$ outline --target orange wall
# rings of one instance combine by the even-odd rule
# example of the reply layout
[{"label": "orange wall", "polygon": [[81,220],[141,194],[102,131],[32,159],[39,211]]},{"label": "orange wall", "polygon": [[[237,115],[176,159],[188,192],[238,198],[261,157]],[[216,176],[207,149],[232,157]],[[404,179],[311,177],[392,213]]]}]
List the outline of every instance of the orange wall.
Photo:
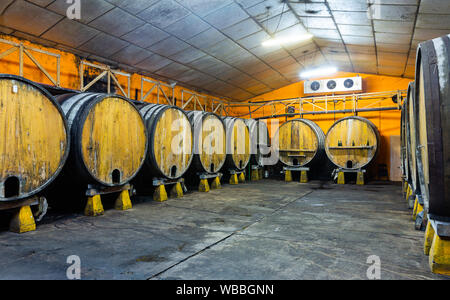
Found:
[{"label": "orange wall", "polygon": [[[25,40],[21,40],[7,35],[0,35],[2,39],[17,43],[22,42],[24,45],[57,54],[61,55],[60,80],[61,87],[76,90],[80,90],[80,83],[79,68],[81,59],[77,56],[71,53],[62,51],[52,48],[45,47]],[[24,70],[23,77],[39,83],[53,85],[43,72],[42,73],[31,60],[24,54]],[[0,73],[19,75],[19,50],[0,60]],[[29,51],[36,59],[49,73],[56,80],[57,61],[55,57],[33,51]],[[138,90],[138,100],[140,100],[141,94],[141,78],[143,77],[155,81],[159,81],[152,78],[133,73],[131,77],[130,94],[130,98],[135,99],[136,89]],[[177,105],[181,104],[181,94],[182,90],[193,91],[178,85],[175,89],[174,95],[178,100]],[[127,78],[123,76],[116,76],[123,89],[127,92]],[[157,99],[156,87],[153,92],[147,97],[146,102],[156,103]],[[0,42],[0,54],[13,46]],[[144,83],[144,95],[151,89],[152,83]],[[100,74],[98,69],[93,69],[85,66],[85,70],[88,70],[92,74]],[[167,96],[171,97],[171,90],[165,87],[163,87]],[[160,103],[164,104],[166,103],[161,92],[160,97]],[[184,100],[189,99],[190,95],[185,93]],[[194,109],[194,105],[190,105],[185,109]],[[212,96],[204,94],[200,94],[209,98]],[[118,88],[116,88],[116,93],[121,94]],[[200,98],[201,103],[204,104],[205,100]],[[89,84],[85,81],[85,85]]]},{"label": "orange wall", "polygon": [[[383,112],[373,112],[359,113],[360,116],[365,117],[373,121],[380,131],[382,138],[382,150],[377,160],[377,164],[386,164],[389,171],[390,161],[390,136],[400,135],[400,111],[385,111]],[[61,87],[77,90],[80,88],[79,66],[81,59],[74,54],[35,44],[25,40],[21,40],[7,35],[0,35],[0,38],[29,46],[61,55]],[[365,93],[407,89],[410,79],[363,74],[359,74],[363,79],[363,87]],[[303,89],[303,82],[298,82],[252,99],[254,101],[271,100],[289,98],[305,97]],[[24,55],[24,77],[33,81],[46,84],[51,84],[50,80],[37,68],[29,58]],[[19,51],[0,59],[0,73],[14,74],[19,75]],[[304,116],[314,121],[326,132],[335,121],[350,114],[313,115]],[[56,59],[47,55],[31,51],[33,55],[39,62],[52,76],[56,79]],[[140,101],[141,78],[155,79],[137,74],[131,74],[131,98],[135,98],[136,88],[138,92],[138,98]],[[228,109],[229,114],[236,116],[248,114],[248,107]],[[255,118],[272,114],[272,107],[265,107],[251,116]],[[181,91],[189,89],[178,86],[175,89],[175,97],[181,102]],[[157,95],[156,89],[145,101],[156,103]],[[357,74],[342,72],[332,77],[353,77]],[[118,76],[119,81],[125,90],[127,85],[126,77]],[[0,42],[0,54],[12,47]],[[144,95],[150,88],[151,84],[147,83],[144,86]],[[277,105],[275,110],[284,109],[283,105]],[[339,104],[334,109],[343,109],[343,105]],[[185,109],[190,110],[194,109],[194,105],[190,105]],[[304,110],[312,110],[312,107],[305,106]],[[279,118],[280,123],[284,122],[287,118]],[[186,101],[191,95],[185,95]],[[202,103],[208,101],[200,98]],[[166,93],[171,93],[165,87]],[[210,99],[209,95],[202,94]],[[392,102],[387,106],[393,106]],[[89,70],[94,73],[98,71]],[[165,103],[163,99],[160,103]]]},{"label": "orange wall", "polygon": [[[379,111],[377,112],[366,112],[358,113],[359,116],[367,118],[373,122],[380,131],[382,147],[378,157],[370,170],[372,175],[376,175],[377,167],[378,164],[386,164],[390,173],[390,140],[391,136],[400,136],[400,123],[401,111]],[[353,77],[358,75],[363,78],[363,92],[367,93],[406,90],[411,80],[403,78],[362,74],[347,73],[341,72],[336,75],[326,78]],[[304,94],[304,82],[301,81],[254,98],[250,101],[257,101],[283,99],[302,97],[311,97]],[[349,113],[345,114],[339,114],[313,115],[305,115],[304,117],[315,122],[324,130],[325,134],[334,122],[344,117],[353,115]],[[254,118],[271,115],[273,110],[272,106],[267,106],[251,115]],[[233,109],[233,114],[237,116],[241,116],[249,112],[248,108],[241,107]],[[373,107],[389,107],[396,106],[390,98]],[[332,102],[327,109],[332,110],[340,110],[345,108],[343,104],[336,104],[334,108]],[[278,104],[275,110],[280,114],[286,113],[284,105]],[[310,111],[314,108],[310,105],[304,105],[304,111]],[[278,118],[280,125],[286,121],[286,117]],[[361,103],[360,107],[367,106],[370,102],[366,101]],[[352,109],[351,103],[347,103],[345,109]],[[275,133],[271,131],[271,136]]]}]

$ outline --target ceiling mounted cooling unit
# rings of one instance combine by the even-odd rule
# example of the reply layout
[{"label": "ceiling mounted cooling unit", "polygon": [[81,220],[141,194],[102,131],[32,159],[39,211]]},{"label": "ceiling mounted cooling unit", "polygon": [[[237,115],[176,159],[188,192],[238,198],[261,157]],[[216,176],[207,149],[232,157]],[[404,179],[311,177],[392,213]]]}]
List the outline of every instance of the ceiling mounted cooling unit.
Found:
[{"label": "ceiling mounted cooling unit", "polygon": [[343,78],[329,79],[310,81],[304,81],[304,88],[305,94],[315,94],[343,92],[351,92],[362,91],[362,77],[353,77],[349,78]]}]

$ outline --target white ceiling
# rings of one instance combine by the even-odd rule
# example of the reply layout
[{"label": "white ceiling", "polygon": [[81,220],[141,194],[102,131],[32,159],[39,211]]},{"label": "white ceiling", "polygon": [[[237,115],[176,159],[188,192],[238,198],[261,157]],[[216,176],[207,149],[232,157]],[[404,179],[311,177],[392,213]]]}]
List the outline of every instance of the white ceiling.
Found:
[{"label": "white ceiling", "polygon": [[[298,81],[300,71],[309,67],[325,64],[333,64],[343,71],[398,76],[414,78],[415,53],[418,43],[450,33],[450,0],[221,0],[81,0],[82,9],[81,20],[70,20],[65,16],[68,5],[65,0],[0,0],[0,31],[64,50],[68,50],[81,56],[165,79],[175,80],[188,87],[238,100],[244,100]],[[260,44],[269,37],[303,33],[306,29],[315,36],[312,40],[287,46],[264,47]]]}]

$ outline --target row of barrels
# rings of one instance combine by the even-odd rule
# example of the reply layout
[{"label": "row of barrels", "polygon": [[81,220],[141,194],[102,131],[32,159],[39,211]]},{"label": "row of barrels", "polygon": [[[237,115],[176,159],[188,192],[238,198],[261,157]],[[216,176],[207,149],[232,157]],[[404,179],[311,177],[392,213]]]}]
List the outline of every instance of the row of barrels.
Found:
[{"label": "row of barrels", "polygon": [[374,161],[380,148],[380,135],[378,129],[370,120],[356,116],[351,116],[339,120],[334,123],[328,131],[326,136],[320,127],[315,123],[309,120],[303,119],[297,119],[289,121],[281,125],[278,131],[277,136],[279,143],[280,160],[283,164],[293,167],[297,166],[301,167],[313,165],[324,158],[324,153],[334,165],[341,169],[354,170],[358,170],[367,166]]},{"label": "row of barrels", "polygon": [[411,188],[414,199],[417,195],[422,202],[429,219],[445,222],[450,222],[450,35],[421,43],[418,47],[417,54],[415,81],[409,85],[407,98],[402,105],[401,130],[401,152],[402,162],[401,166],[403,178]]},{"label": "row of barrels", "polygon": [[244,170],[251,161],[257,163],[262,159],[258,149],[261,144],[267,144],[267,139],[259,142],[259,136],[268,136],[267,126],[261,122],[228,117],[222,118],[213,113],[196,111],[186,112],[177,107],[164,105],[145,103],[135,104],[121,96],[93,93],[76,93],[53,96],[39,85],[20,77],[0,74],[0,201],[12,201],[30,198],[47,188],[58,176],[68,178],[79,186],[91,184],[108,187],[121,186],[143,173],[152,177],[147,181],[151,185],[152,178],[178,179],[188,171],[200,173],[215,173],[221,170]]}]

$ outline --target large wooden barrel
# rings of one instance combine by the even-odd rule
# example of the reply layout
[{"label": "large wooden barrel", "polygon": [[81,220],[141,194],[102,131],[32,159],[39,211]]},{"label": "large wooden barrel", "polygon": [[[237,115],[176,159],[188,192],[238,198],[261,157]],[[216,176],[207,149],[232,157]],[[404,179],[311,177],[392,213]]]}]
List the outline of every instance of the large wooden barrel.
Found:
[{"label": "large wooden barrel", "polygon": [[269,131],[266,123],[262,121],[258,120],[250,119],[245,119],[244,121],[249,129],[251,141],[250,147],[251,155],[250,163],[253,165],[261,166],[265,165],[263,160],[264,156],[270,154],[267,153],[267,149],[270,145]]},{"label": "large wooden barrel", "polygon": [[32,196],[40,192],[50,184],[60,172],[66,161],[69,150],[69,135],[65,118],[63,113],[53,97],[38,85],[18,76],[8,75],[0,75],[0,201],[11,201],[24,199]]},{"label": "large wooden barrel", "polygon": [[149,142],[149,147],[146,160],[146,165],[147,173],[153,177],[158,178],[177,179],[183,176],[190,166],[193,158],[193,129],[188,117],[184,111],[176,106],[172,106],[156,104],[145,104],[139,109],[145,121],[148,132]]},{"label": "large wooden barrel", "polygon": [[325,135],[321,128],[315,123],[309,120],[303,119],[295,119],[284,123],[279,128],[277,134],[279,147],[278,152],[279,150],[280,161],[287,166],[305,166],[313,163],[323,157],[325,140]]},{"label": "large wooden barrel", "polygon": [[230,117],[223,118],[226,127],[227,153],[226,163],[224,167],[230,170],[244,170],[249,163],[250,159],[250,142],[251,144],[250,136],[250,132],[248,127],[245,123],[243,119],[236,118]]},{"label": "large wooden barrel", "polygon": [[360,169],[370,164],[376,157],[380,148],[380,136],[377,128],[372,122],[364,118],[355,116],[351,116],[339,120],[332,125],[327,134],[325,144],[326,153],[329,159],[339,168],[354,170]]},{"label": "large wooden barrel", "polygon": [[64,173],[77,172],[71,176],[78,178],[78,181],[109,186],[118,186],[126,184],[137,174],[144,162],[147,146],[147,136],[144,122],[137,108],[128,100],[120,96],[94,93],[81,93],[79,94],[69,94],[58,96],[57,99],[66,115],[71,133],[72,147],[68,166]]},{"label": "large wooden barrel", "polygon": [[419,45],[417,53],[415,102],[416,110],[415,114],[417,146],[417,165],[421,190],[425,205],[429,213],[429,217],[435,220],[450,221],[450,34],[430,41],[425,42]]},{"label": "large wooden barrel", "polygon": [[416,112],[415,95],[415,82],[410,82],[408,89],[408,97],[406,109],[406,123],[407,153],[408,157],[409,181],[414,194],[420,194],[420,188],[419,184],[417,164],[416,155],[416,123],[415,116]]},{"label": "large wooden barrel", "polygon": [[221,118],[217,115],[213,113],[200,111],[191,111],[187,113],[194,130],[194,155],[192,165],[191,167],[197,172],[206,173],[218,173],[224,164],[226,159],[226,137],[225,126]]}]

